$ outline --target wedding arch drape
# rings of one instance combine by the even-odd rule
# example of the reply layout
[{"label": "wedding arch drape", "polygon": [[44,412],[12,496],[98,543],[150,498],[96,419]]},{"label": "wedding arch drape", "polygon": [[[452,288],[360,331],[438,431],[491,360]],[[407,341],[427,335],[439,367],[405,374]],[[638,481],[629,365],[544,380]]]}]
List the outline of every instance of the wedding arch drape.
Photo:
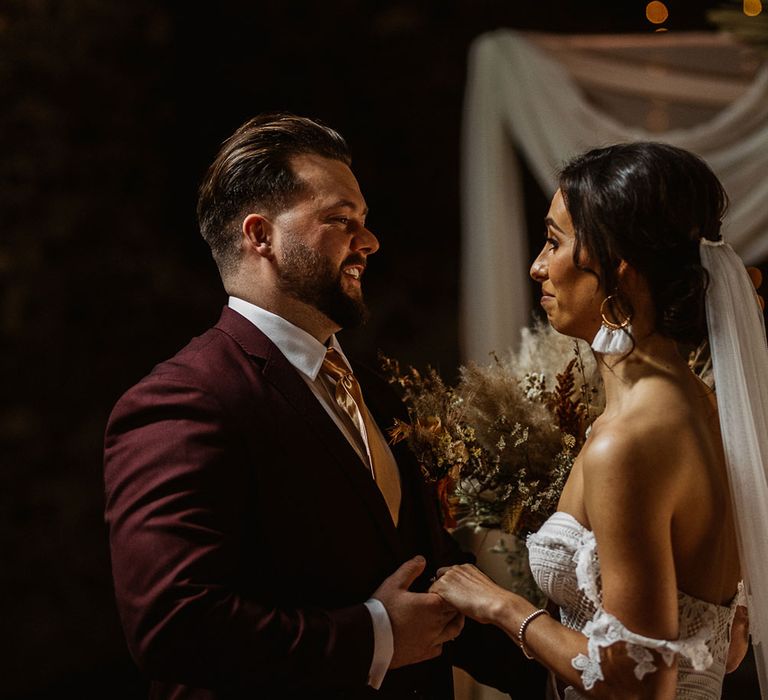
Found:
[{"label": "wedding arch drape", "polygon": [[[580,37],[526,35],[506,30],[479,36],[470,49],[462,141],[462,225],[461,336],[464,359],[487,363],[491,351],[501,352],[518,343],[521,327],[529,323],[528,267],[530,262],[518,154],[522,154],[544,192],[550,197],[556,188],[556,173],[565,160],[591,147],[632,140],[665,141],[700,154],[720,177],[732,200],[722,233],[748,263],[768,258],[768,64],[760,65],[727,37],[713,34]],[[645,122],[635,120],[638,99],[646,102]],[[706,56],[715,68],[702,70],[701,56]],[[717,64],[740,67],[737,71],[718,70]]]}]

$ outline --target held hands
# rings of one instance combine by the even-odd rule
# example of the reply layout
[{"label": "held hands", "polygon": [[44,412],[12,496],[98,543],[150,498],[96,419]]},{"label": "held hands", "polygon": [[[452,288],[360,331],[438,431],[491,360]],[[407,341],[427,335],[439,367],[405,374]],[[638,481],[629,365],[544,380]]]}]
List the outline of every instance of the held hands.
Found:
[{"label": "held hands", "polygon": [[393,632],[394,651],[390,669],[419,662],[438,657],[442,652],[442,644],[455,638],[463,629],[464,617],[435,593],[414,593],[407,590],[423,572],[427,561],[418,555],[405,563],[379,586],[372,596],[383,604],[388,614]]},{"label": "held hands", "polygon": [[495,623],[504,606],[512,601],[514,594],[500,587],[473,565],[467,564],[440,569],[437,573],[438,579],[431,585],[430,592],[437,594],[457,610],[465,615],[482,623]]}]

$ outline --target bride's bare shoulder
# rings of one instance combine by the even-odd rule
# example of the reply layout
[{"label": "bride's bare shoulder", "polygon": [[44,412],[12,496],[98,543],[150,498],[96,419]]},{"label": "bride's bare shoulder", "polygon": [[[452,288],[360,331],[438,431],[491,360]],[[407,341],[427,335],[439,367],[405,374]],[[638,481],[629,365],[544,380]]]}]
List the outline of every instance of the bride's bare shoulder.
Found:
[{"label": "bride's bare shoulder", "polygon": [[612,486],[629,492],[649,486],[655,490],[669,485],[674,478],[678,459],[680,429],[684,422],[677,417],[668,413],[641,410],[627,412],[610,419],[596,422],[590,436],[581,453],[585,485],[601,488]]},{"label": "bride's bare shoulder", "polygon": [[678,493],[680,480],[673,465],[663,454],[664,448],[650,443],[647,436],[637,431],[622,429],[617,425],[607,426],[591,435],[581,454],[583,501],[586,519],[604,546],[606,535],[621,541],[647,536],[650,528],[663,527],[670,519],[675,507],[674,494]]}]

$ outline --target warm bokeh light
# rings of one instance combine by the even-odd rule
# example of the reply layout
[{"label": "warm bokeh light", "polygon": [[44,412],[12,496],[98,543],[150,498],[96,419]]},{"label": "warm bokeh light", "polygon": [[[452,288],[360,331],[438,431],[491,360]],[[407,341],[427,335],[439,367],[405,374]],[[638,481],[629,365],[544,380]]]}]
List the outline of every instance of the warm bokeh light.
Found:
[{"label": "warm bokeh light", "polygon": [[[669,13],[665,3],[655,0],[647,4],[646,9],[646,17],[651,23],[660,24],[667,20]],[[747,1],[745,0],[745,7]]]},{"label": "warm bokeh light", "polygon": [[743,10],[744,14],[750,17],[759,15],[763,9],[761,0],[744,0],[743,5]]}]

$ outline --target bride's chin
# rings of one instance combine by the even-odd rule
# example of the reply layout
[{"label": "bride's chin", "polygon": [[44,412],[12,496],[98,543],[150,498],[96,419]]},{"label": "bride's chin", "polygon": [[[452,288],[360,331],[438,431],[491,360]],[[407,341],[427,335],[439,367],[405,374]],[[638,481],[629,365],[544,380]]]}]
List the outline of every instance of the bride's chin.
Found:
[{"label": "bride's chin", "polygon": [[586,331],[582,328],[576,327],[576,324],[559,321],[548,315],[548,321],[550,326],[557,332],[562,335],[578,340],[582,340],[590,344],[592,341],[596,332]]},{"label": "bride's chin", "polygon": [[557,317],[553,319],[551,315],[548,314],[547,320],[548,320],[550,326],[557,332],[561,334],[573,337],[573,334],[568,331],[568,325],[558,321]]}]

